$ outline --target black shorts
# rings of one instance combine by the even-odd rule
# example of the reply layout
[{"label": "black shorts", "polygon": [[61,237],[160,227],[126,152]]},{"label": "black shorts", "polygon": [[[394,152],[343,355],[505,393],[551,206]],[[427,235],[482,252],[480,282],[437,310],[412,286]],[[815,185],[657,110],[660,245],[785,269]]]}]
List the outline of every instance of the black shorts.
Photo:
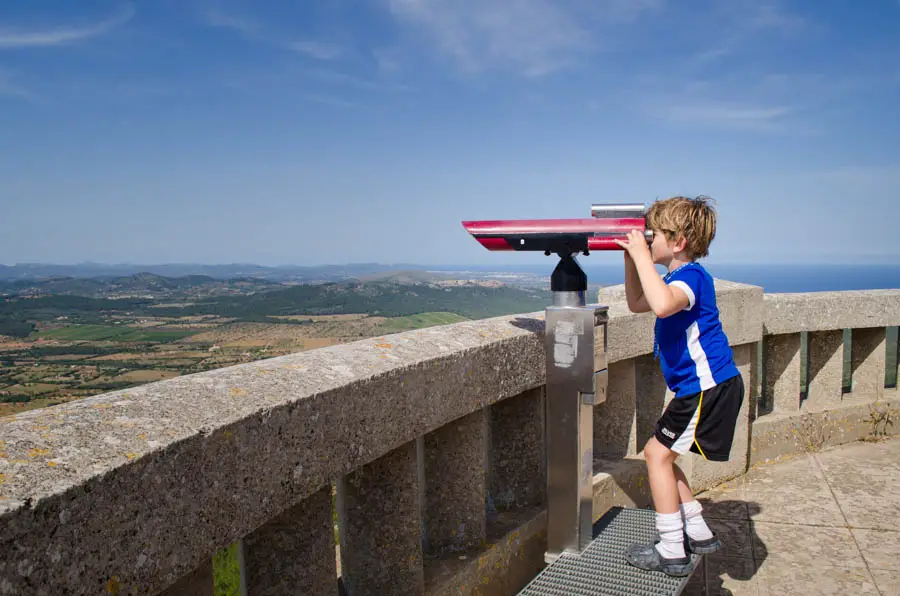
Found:
[{"label": "black shorts", "polygon": [[683,454],[689,451],[700,454],[706,459],[716,461],[728,461],[735,431],[737,420],[744,396],[744,383],[741,375],[737,375],[714,387],[697,394],[672,399],[656,425],[655,436],[658,441],[676,453]]}]

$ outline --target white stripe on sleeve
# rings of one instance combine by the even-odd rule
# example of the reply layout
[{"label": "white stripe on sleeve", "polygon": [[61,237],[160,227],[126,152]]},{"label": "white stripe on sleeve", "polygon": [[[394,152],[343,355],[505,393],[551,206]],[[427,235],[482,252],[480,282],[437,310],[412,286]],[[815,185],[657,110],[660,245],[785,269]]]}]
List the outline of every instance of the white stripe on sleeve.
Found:
[{"label": "white stripe on sleeve", "polygon": [[681,289],[687,296],[690,304],[683,310],[689,310],[694,307],[696,299],[693,291],[686,282],[679,280],[670,282],[670,285],[675,286]]}]

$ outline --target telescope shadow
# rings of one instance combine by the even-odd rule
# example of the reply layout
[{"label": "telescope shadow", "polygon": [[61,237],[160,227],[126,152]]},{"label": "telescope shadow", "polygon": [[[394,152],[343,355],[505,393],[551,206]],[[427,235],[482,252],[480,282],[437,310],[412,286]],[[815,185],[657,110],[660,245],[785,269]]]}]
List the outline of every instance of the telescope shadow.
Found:
[{"label": "telescope shadow", "polygon": [[512,326],[534,333],[538,333],[543,334],[545,331],[545,321],[542,319],[523,317],[516,317],[509,322]]}]

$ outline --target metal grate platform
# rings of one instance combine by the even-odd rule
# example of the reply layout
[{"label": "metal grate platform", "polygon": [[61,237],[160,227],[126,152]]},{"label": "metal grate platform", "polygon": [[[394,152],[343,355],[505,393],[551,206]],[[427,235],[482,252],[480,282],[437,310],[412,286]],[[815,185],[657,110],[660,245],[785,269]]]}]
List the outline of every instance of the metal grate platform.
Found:
[{"label": "metal grate platform", "polygon": [[[544,570],[520,592],[520,596],[675,596],[681,593],[690,578],[671,577],[661,572],[649,572],[635,568],[625,561],[624,554],[629,546],[636,543],[650,543],[658,538],[655,527],[655,512],[648,509],[628,509],[617,507],[612,509],[594,524],[593,532],[594,540],[581,554],[564,554]],[[694,569],[698,568],[701,557],[693,554]]]}]

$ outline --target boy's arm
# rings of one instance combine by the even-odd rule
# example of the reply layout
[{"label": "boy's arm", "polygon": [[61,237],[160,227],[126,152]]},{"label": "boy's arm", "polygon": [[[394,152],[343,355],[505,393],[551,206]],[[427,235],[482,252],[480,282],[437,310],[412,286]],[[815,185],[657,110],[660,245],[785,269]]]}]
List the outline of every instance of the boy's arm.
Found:
[{"label": "boy's arm", "polygon": [[690,305],[690,301],[684,290],[674,284],[670,285],[666,284],[655,268],[648,251],[645,259],[642,255],[632,259],[639,278],[643,293],[642,297],[658,318],[665,318],[681,311]]},{"label": "boy's arm", "polygon": [[630,311],[636,313],[649,312],[651,309],[644,294],[640,278],[632,258],[626,250],[624,253],[625,267],[625,290],[627,303]]},{"label": "boy's arm", "polygon": [[[626,250],[630,256],[637,273],[642,294],[634,294],[644,300],[657,317],[664,318],[676,313],[691,305],[692,299],[689,299],[685,291],[678,286],[678,281],[669,286],[656,271],[651,255],[650,249],[642,233],[637,230],[632,230],[627,237],[627,241],[616,240],[617,244]],[[626,260],[626,299],[628,288],[627,263]],[[639,301],[635,298],[635,307]]]}]

